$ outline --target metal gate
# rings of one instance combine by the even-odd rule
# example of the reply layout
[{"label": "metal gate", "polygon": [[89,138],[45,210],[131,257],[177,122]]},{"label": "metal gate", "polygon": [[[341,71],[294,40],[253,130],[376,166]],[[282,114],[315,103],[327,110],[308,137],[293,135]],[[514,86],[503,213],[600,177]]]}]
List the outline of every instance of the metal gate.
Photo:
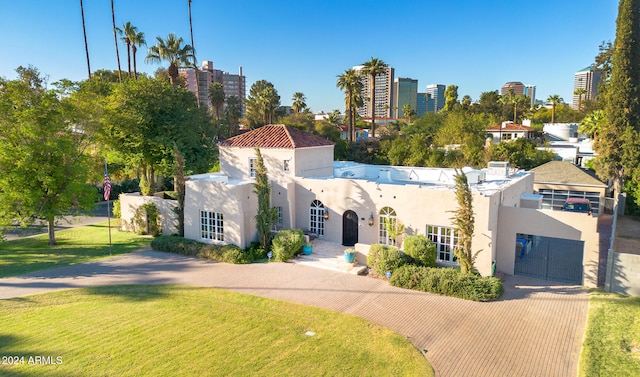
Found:
[{"label": "metal gate", "polygon": [[515,268],[515,275],[526,276],[541,279],[566,283],[578,285],[582,285],[583,269],[583,257],[584,243],[583,241],[537,236],[519,236],[516,247]]}]

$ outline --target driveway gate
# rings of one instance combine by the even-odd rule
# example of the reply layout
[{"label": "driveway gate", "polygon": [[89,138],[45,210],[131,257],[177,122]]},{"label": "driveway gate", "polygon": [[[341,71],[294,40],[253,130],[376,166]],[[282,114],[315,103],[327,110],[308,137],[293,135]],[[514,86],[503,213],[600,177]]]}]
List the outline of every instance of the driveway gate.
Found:
[{"label": "driveway gate", "polygon": [[521,275],[541,279],[566,283],[578,285],[582,285],[583,269],[583,258],[584,242],[582,241],[548,237],[525,235],[518,235],[516,247],[515,268],[515,275]]}]

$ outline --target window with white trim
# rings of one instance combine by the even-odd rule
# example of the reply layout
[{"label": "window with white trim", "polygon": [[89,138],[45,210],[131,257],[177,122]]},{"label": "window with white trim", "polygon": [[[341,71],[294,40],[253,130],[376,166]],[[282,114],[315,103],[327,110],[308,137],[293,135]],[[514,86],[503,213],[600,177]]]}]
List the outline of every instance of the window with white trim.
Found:
[{"label": "window with white trim", "polygon": [[278,225],[282,225],[283,223],[283,207],[281,206],[277,206],[277,223]]},{"label": "window with white trim", "polygon": [[440,261],[449,262],[456,262],[456,258],[453,251],[459,241],[459,232],[454,228],[448,227],[427,225],[426,230],[426,235],[436,246],[436,259]]},{"label": "window with white trim", "polygon": [[200,211],[201,239],[205,240],[224,241],[224,225],[223,214],[221,213],[209,211]]},{"label": "window with white trim", "polygon": [[315,199],[311,204],[310,209],[310,224],[309,228],[310,232],[315,234],[319,236],[323,236],[325,226],[324,221],[324,217],[325,209],[323,203]]},{"label": "window with white trim", "polygon": [[383,207],[379,214],[379,238],[378,243],[385,245],[396,245],[396,240],[390,237],[388,231],[388,227],[393,227],[397,226],[397,215],[395,210],[389,207]]},{"label": "window with white trim", "polygon": [[251,178],[255,178],[256,176],[255,166],[257,162],[257,158],[249,158],[249,175]]}]

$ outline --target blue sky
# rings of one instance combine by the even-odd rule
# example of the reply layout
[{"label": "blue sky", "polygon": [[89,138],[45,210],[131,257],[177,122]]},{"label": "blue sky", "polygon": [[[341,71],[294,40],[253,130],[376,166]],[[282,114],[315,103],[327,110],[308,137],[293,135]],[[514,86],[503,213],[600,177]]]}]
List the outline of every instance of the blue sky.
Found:
[{"label": "blue sky", "polygon": [[[507,81],[517,81],[537,86],[537,99],[545,99],[552,94],[559,94],[567,103],[571,101],[574,73],[592,63],[602,41],[614,40],[618,1],[612,0],[441,0],[437,1],[321,0],[238,0],[230,1],[192,0],[194,39],[198,61],[211,60],[217,69],[236,73],[241,65],[249,87],[255,81],[264,79],[273,83],[280,94],[282,105],[290,105],[293,92],[302,91],[313,111],[343,109],[344,95],[335,87],[336,75],[375,56],[394,67],[396,77],[408,77],[419,80],[419,91],[424,92],[427,84],[458,84],[460,97],[469,94],[475,101],[482,92],[499,89]],[[81,80],[87,77],[79,0],[0,0],[0,34],[3,40],[0,56],[0,76],[13,80],[17,66],[33,65],[48,76],[51,83],[62,78]],[[145,34],[148,45],[154,44],[157,36],[165,37],[172,31],[190,43],[187,0],[114,0],[117,26],[129,21]],[[92,69],[117,69],[111,24],[110,0],[84,0],[85,16]],[[152,73],[160,66],[143,64],[147,49],[141,48],[138,55],[139,71]],[[121,65],[126,70],[126,49],[120,44]]]}]

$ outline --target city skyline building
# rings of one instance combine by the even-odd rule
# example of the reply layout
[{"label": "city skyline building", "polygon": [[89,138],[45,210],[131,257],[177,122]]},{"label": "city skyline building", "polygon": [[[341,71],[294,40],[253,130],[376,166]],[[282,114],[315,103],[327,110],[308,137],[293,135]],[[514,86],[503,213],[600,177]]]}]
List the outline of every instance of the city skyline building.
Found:
[{"label": "city skyline building", "polygon": [[426,96],[427,112],[437,112],[443,108],[445,104],[445,98],[444,94],[446,86],[442,84],[428,84],[426,88]]},{"label": "city skyline building", "polygon": [[417,113],[417,100],[418,80],[407,78],[394,78],[393,112],[393,116],[396,120],[404,117],[404,106],[408,104],[413,111]]},{"label": "city skyline building", "polygon": [[226,99],[234,95],[241,100],[242,106],[242,116],[246,115],[245,114],[246,84],[246,78],[242,72],[242,67],[239,67],[239,73],[235,74],[215,69],[212,61],[204,60],[200,69],[198,69],[198,92],[196,94],[195,69],[190,68],[180,72],[180,75],[185,79],[188,90],[195,94],[202,107],[206,106],[212,112],[212,106],[209,100],[208,91],[212,83],[222,83]]},{"label": "city skyline building", "polygon": [[528,96],[529,98],[531,103],[531,107],[534,107],[536,102],[535,94],[536,92],[536,87],[535,85],[525,84],[524,91],[524,95]]},{"label": "city skyline building", "polygon": [[[601,78],[602,72],[598,70],[596,70],[594,65],[590,65],[574,74],[574,88],[572,102],[572,106],[574,109],[578,109],[580,101],[582,104],[586,100],[596,100],[598,93],[598,86]],[[585,92],[580,99],[580,96],[575,94],[578,89],[584,89]]]},{"label": "city skyline building", "polygon": [[515,95],[524,95],[525,93],[525,85],[521,82],[507,82],[502,86],[500,91],[500,95],[506,95],[511,89]]},{"label": "city skyline building", "polygon": [[[387,67],[386,73],[382,75],[377,76],[375,80],[375,98],[374,102],[375,112],[375,117],[379,119],[382,118],[392,118],[393,104],[394,68],[390,67]],[[360,73],[363,84],[362,97],[364,99],[362,107],[358,108],[358,113],[361,118],[366,118],[370,119],[372,114],[370,109],[371,103],[369,99],[371,95],[371,89],[370,85],[371,77],[363,73],[364,66],[360,65],[361,66],[354,66],[353,69]]]},{"label": "city skyline building", "polygon": [[423,93],[417,93],[416,114],[419,118],[425,115],[427,111],[427,93],[425,92]]}]

